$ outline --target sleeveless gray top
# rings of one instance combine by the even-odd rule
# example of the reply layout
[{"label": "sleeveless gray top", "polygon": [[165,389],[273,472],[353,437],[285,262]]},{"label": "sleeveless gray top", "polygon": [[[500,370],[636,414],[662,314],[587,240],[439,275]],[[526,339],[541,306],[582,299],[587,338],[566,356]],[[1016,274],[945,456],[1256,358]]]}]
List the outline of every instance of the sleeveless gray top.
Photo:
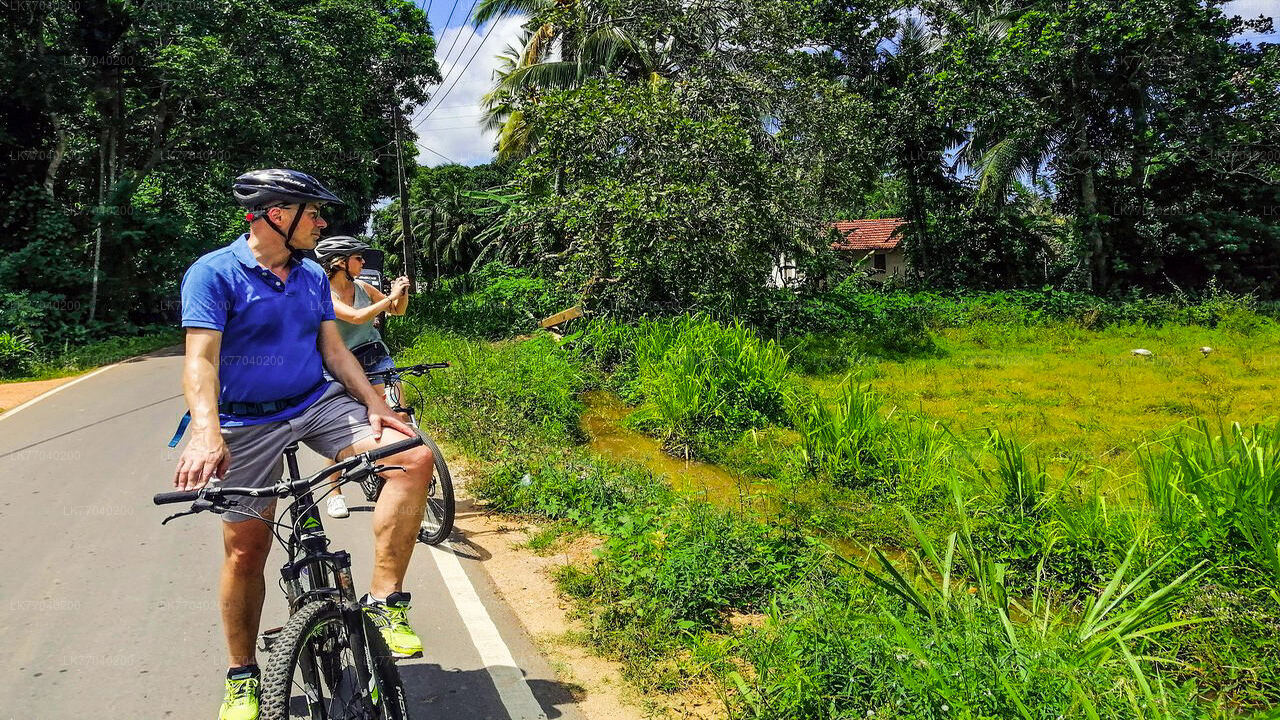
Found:
[{"label": "sleeveless gray top", "polygon": [[[372,319],[367,323],[359,325],[336,319],[337,328],[347,348],[351,349],[370,342],[381,341],[380,333],[373,325]],[[373,303],[360,281],[353,281],[354,289],[354,301],[352,306],[356,309],[361,309],[369,306]]]}]

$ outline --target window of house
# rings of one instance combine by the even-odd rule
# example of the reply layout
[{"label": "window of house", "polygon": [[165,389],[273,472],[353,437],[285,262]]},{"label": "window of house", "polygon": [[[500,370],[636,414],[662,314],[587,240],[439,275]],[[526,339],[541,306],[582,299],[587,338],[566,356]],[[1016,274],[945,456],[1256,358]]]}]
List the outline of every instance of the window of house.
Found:
[{"label": "window of house", "polygon": [[886,253],[875,253],[873,256],[873,269],[878,272],[885,272],[887,268],[886,261]]}]

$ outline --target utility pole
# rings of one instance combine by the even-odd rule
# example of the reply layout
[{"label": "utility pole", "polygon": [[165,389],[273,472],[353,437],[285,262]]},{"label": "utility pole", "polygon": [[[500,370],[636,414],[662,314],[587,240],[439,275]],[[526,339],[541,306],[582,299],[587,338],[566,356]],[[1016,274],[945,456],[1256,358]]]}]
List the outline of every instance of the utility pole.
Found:
[{"label": "utility pole", "polygon": [[400,104],[393,91],[392,97],[393,101],[392,109],[395,132],[395,138],[401,226],[402,230],[402,248],[405,270],[405,274],[410,281],[410,292],[416,292],[416,254],[416,245],[414,241],[410,215],[409,200],[403,167],[403,150],[401,138],[401,121]]}]

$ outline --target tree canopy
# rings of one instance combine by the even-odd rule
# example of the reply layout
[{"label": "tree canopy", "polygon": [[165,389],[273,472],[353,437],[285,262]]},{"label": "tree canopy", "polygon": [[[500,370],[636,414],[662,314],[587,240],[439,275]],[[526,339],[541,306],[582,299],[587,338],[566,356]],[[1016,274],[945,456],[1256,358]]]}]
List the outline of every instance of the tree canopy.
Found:
[{"label": "tree canopy", "polygon": [[315,174],[348,202],[332,216],[339,228],[361,228],[374,199],[395,191],[394,116],[426,100],[429,83],[438,79],[433,40],[423,11],[404,0],[331,0],[262,5],[243,2],[54,0],[7,4],[0,87],[6,100],[0,135],[6,172],[0,174],[0,316],[4,323],[46,341],[175,317],[173,299],[183,270],[197,256],[243,231],[245,225],[230,200],[230,180],[249,169],[285,165]]}]

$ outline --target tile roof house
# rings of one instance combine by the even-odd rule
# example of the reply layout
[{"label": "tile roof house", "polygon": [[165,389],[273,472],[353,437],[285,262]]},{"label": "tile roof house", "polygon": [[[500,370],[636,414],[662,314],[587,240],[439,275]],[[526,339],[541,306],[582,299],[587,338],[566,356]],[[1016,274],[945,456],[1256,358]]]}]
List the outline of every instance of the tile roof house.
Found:
[{"label": "tile roof house", "polygon": [[[871,271],[871,279],[880,280],[897,275],[904,275],[906,271],[906,260],[902,242],[906,221],[900,218],[885,218],[834,222],[829,225],[839,234],[839,239],[832,243],[832,249],[842,254],[853,264],[862,265]],[[775,260],[769,284],[773,287],[787,287],[800,280],[801,276],[795,259],[784,254]]]},{"label": "tile roof house", "polygon": [[869,261],[875,279],[905,274],[906,268],[905,254],[901,244],[907,221],[900,218],[887,218],[834,222],[832,226],[841,238],[832,243],[832,249],[847,253],[852,261],[859,263]]}]

